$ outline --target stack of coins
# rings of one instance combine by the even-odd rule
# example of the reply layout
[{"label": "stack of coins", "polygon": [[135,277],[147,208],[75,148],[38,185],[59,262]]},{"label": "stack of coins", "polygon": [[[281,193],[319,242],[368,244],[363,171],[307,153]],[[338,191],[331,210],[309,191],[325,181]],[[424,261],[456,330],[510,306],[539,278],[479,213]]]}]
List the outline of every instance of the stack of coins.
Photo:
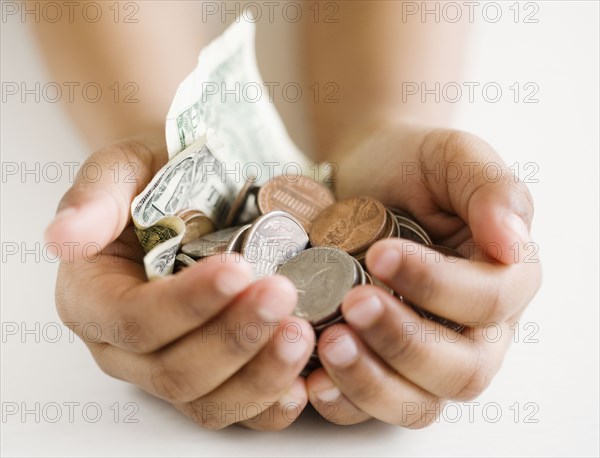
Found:
[{"label": "stack of coins", "polygon": [[[277,269],[277,273],[290,279],[297,289],[298,295],[298,303],[294,315],[307,319],[312,325],[317,336],[326,328],[332,325],[344,321],[340,309],[343,298],[353,287],[366,284],[367,278],[364,270],[358,261],[344,251],[331,247],[313,247],[288,260]],[[321,365],[315,348],[303,373],[305,375]]]},{"label": "stack of coins", "polygon": [[[231,252],[239,253],[252,266],[255,280],[276,273],[288,277],[298,290],[298,304],[293,314],[308,320],[314,328],[317,336],[327,327],[342,322],[341,303],[348,291],[356,286],[370,284],[380,287],[409,305],[423,317],[460,332],[463,327],[412,304],[368,272],[365,265],[366,252],[376,242],[386,238],[399,237],[429,246],[447,256],[461,256],[449,247],[435,245],[425,230],[408,214],[398,209],[388,208],[372,197],[362,196],[336,201],[330,190],[323,185],[305,177],[283,175],[275,178],[261,187],[256,187],[251,179],[247,181],[233,203],[226,219],[226,227],[190,241],[188,236],[176,258],[176,270],[190,266],[202,257]],[[316,348],[303,373],[305,375],[320,366]],[[199,215],[192,215],[200,221]]]}]

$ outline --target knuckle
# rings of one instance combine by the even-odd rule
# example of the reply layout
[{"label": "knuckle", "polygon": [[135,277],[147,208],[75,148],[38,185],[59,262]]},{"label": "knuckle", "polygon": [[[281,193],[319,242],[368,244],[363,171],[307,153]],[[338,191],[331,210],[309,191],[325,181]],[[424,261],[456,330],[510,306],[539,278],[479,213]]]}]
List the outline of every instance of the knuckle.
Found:
[{"label": "knuckle", "polygon": [[[411,262],[406,264],[404,269],[401,269],[399,275],[404,275],[405,279],[402,284],[411,291],[407,291],[411,296],[418,297],[418,301],[424,306],[432,301],[437,300],[438,288],[438,280],[436,276],[432,274],[431,269],[422,259],[419,254],[419,258],[415,259]],[[402,290],[398,293],[402,294]]]},{"label": "knuckle", "polygon": [[[253,338],[249,338],[241,331],[239,323],[236,323],[234,331],[225,336],[224,335],[225,351],[229,356],[238,360],[246,359],[255,354],[260,346],[263,339],[259,338],[255,339]],[[224,323],[223,326],[227,326]]]},{"label": "knuckle", "polygon": [[[289,384],[289,379],[296,375],[288,367],[278,367],[276,372],[272,372],[266,373],[263,366],[260,373],[247,374],[247,383],[250,391],[266,398],[275,398],[286,388],[286,384]],[[275,368],[271,368],[272,371]]]},{"label": "knuckle", "polygon": [[[386,355],[388,360],[395,365],[400,365],[409,363],[419,357],[422,352],[423,348],[420,341],[420,333],[412,334],[403,332],[399,339],[397,335],[381,335],[383,347],[387,349],[388,354]],[[423,331],[423,326],[418,327]]]},{"label": "knuckle", "polygon": [[159,349],[161,345],[156,339],[152,338],[148,338],[148,334],[144,336],[121,340],[120,345],[128,351],[135,354],[148,354],[153,352]]},{"label": "knuckle", "polygon": [[289,427],[293,423],[288,421],[263,421],[262,418],[255,422],[249,421],[244,422],[244,426],[251,427],[253,430],[265,432],[278,432],[283,430]]},{"label": "knuckle", "polygon": [[505,287],[501,282],[497,282],[495,291],[487,297],[489,297],[488,303],[485,305],[481,324],[502,323],[507,318],[510,313],[509,301],[507,297],[507,293]]},{"label": "knuckle", "polygon": [[377,383],[370,379],[365,380],[365,378],[359,376],[354,379],[354,383],[348,388],[348,398],[366,402],[370,400],[381,398],[383,391],[383,384]]},{"label": "knuckle", "polygon": [[240,425],[248,427],[254,430],[269,432],[276,432],[281,431],[289,427],[296,419],[299,415],[299,412],[291,412],[289,413],[285,411],[285,406],[281,406],[276,404],[255,417],[243,421]]},{"label": "knuckle", "polygon": [[59,268],[59,273],[57,277],[55,292],[55,303],[57,312],[61,320],[65,323],[71,320],[71,316],[69,302],[69,294],[70,288],[66,287],[64,278],[63,271],[65,267],[61,265]]},{"label": "knuckle", "polygon": [[218,407],[215,409],[215,403],[196,401],[187,404],[186,409],[189,416],[196,424],[203,428],[208,430],[217,431],[225,428],[228,424],[223,421],[223,416],[221,411]]},{"label": "knuckle", "polygon": [[511,178],[510,183],[512,190],[511,194],[512,198],[511,205],[515,212],[519,216],[528,224],[530,224],[533,218],[534,212],[534,203],[533,198],[526,184],[521,181],[514,182]]},{"label": "knuckle", "polygon": [[471,370],[470,370],[462,386],[453,397],[454,399],[465,400],[470,400],[476,398],[488,387],[491,382],[493,375],[486,365],[484,364],[483,355],[483,351],[480,349]]},{"label": "knuckle", "polygon": [[153,390],[157,396],[166,400],[172,403],[182,403],[189,402],[198,397],[195,392],[194,388],[185,375],[180,370],[169,368],[162,362],[158,362],[156,366],[152,368],[150,375],[150,382]]},{"label": "knuckle", "polygon": [[111,344],[103,343],[101,344],[91,345],[90,350],[95,361],[98,366],[103,372],[111,377],[118,379],[122,379],[119,373],[115,370],[115,366],[112,363],[113,359],[110,354],[111,350]]},{"label": "knuckle", "polygon": [[414,414],[406,416],[400,424],[406,428],[416,430],[425,428],[433,424],[439,417],[441,410],[441,405],[439,399],[434,399],[427,403],[423,402],[418,410]]}]

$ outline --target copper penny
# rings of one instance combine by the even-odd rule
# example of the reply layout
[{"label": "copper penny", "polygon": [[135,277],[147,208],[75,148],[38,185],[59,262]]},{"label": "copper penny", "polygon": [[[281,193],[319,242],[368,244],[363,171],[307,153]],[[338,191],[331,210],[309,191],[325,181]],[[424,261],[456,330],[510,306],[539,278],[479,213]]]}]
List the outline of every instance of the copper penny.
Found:
[{"label": "copper penny", "polygon": [[335,198],[328,188],[310,178],[303,176],[292,176],[282,175],[275,178],[261,187],[257,197],[259,211],[263,214],[278,210],[287,212],[297,219],[308,233],[310,231],[313,220],[327,207],[335,202]]},{"label": "copper penny", "polygon": [[[373,243],[379,240],[389,238],[397,237],[400,229],[397,222],[396,218],[393,213],[386,209],[387,214],[385,227],[379,239],[373,241]],[[370,247],[370,244],[362,251],[358,253],[354,254],[356,260],[363,265],[365,261],[367,252]]]},{"label": "copper penny", "polygon": [[323,210],[313,222],[310,238],[312,246],[334,246],[352,255],[362,251],[381,238],[386,228],[387,216],[385,207],[378,200],[368,197],[355,197],[337,202]]}]

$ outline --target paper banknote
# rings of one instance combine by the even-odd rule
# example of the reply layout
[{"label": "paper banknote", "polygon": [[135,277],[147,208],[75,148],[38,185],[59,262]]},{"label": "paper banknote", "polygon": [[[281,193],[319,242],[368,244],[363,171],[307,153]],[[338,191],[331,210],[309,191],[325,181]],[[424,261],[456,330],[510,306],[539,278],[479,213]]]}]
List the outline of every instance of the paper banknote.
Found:
[{"label": "paper banknote", "polygon": [[[199,210],[219,227],[232,201],[244,182],[242,168],[251,163],[258,183],[268,180],[275,164],[295,164],[306,171],[307,161],[290,139],[276,110],[268,98],[266,89],[258,71],[255,53],[255,24],[241,17],[220,36],[201,51],[196,68],[179,86],[166,120],[166,137],[170,160],[134,200],[131,209],[136,232],[147,253],[144,260],[147,275],[149,279],[159,278],[172,272],[177,249],[185,232],[185,224],[179,215],[186,210]],[[252,98],[248,97],[249,89],[254,89]],[[262,95],[256,98],[259,88]]]}]

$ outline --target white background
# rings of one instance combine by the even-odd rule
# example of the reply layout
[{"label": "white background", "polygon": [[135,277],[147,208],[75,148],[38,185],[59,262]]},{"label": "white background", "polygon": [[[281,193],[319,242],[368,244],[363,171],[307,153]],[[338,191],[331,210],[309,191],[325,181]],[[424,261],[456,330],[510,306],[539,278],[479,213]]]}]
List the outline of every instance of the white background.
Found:
[{"label": "white background", "polygon": [[[353,427],[337,427],[319,419],[309,410],[300,421],[282,433],[257,433],[233,427],[220,432],[204,431],[173,410],[170,406],[100,372],[84,346],[65,330],[57,343],[50,342],[60,321],[55,312],[53,294],[56,265],[48,260],[10,256],[2,261],[1,307],[3,331],[12,323],[32,329],[39,323],[40,332],[29,335],[3,333],[1,356],[3,409],[15,402],[21,407],[63,405],[63,418],[54,424],[43,418],[9,416],[2,421],[2,454],[6,456],[184,456],[203,455],[235,456],[316,455],[345,456],[403,456],[598,455],[598,151],[598,2],[540,2],[537,24],[514,23],[510,17],[493,25],[477,19],[464,81],[498,82],[506,92],[498,104],[486,103],[479,94],[475,103],[459,102],[454,126],[476,133],[494,145],[509,164],[520,163],[522,173],[526,162],[537,163],[536,183],[529,184],[536,206],[533,234],[540,247],[544,271],[544,285],[523,317],[519,342],[513,345],[497,378],[473,408],[474,421],[469,421],[469,407],[460,404],[447,411],[439,423],[422,431],[404,430],[374,421]],[[22,102],[16,96],[2,104],[1,161],[19,163],[82,161],[88,152],[59,104]],[[58,200],[69,184],[66,176],[56,184],[31,176],[2,177],[2,253],[16,242],[21,248],[35,248],[53,214]],[[50,82],[27,26],[13,20],[2,24],[2,81]],[[539,84],[538,104],[513,103],[508,87],[514,82]],[[94,424],[83,417],[82,405],[96,402],[102,410],[102,418]],[[133,416],[138,423],[124,423],[127,402],[135,403],[139,409]],[[65,401],[76,403],[74,421],[69,423]],[[527,322],[539,327],[530,344],[523,341],[535,327],[524,328]],[[296,122],[289,125],[295,138],[300,137]],[[119,419],[114,418],[114,403],[118,403]],[[502,416],[493,424],[497,406]],[[524,422],[527,412],[535,422]],[[502,3],[506,15],[510,4]]]}]

